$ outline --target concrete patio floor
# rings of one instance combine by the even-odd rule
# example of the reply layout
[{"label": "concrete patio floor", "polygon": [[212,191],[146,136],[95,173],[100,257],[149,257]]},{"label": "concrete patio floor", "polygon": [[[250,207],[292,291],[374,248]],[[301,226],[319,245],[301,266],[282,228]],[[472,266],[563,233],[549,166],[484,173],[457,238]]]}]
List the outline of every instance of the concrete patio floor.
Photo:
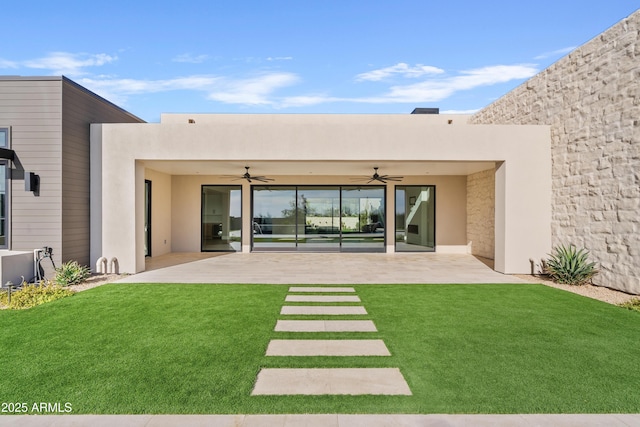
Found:
[{"label": "concrete patio floor", "polygon": [[522,279],[496,272],[489,266],[489,262],[466,254],[412,253],[385,254],[381,253],[251,253],[201,254],[175,253],[147,259],[147,271],[123,278],[118,283],[238,283],[279,284],[400,284],[423,283],[523,283]]}]

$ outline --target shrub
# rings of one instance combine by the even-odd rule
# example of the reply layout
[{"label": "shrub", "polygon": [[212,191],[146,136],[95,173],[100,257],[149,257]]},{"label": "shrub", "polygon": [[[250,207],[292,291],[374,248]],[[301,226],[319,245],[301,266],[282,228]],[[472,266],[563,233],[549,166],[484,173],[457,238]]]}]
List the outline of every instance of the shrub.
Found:
[{"label": "shrub", "polygon": [[640,298],[636,298],[631,300],[624,303],[619,304],[620,308],[621,307],[640,312]]},{"label": "shrub", "polygon": [[88,267],[80,265],[77,261],[71,261],[64,264],[60,267],[56,268],[55,283],[61,286],[75,285],[82,282],[90,276],[90,271]]},{"label": "shrub", "polygon": [[[47,281],[43,281],[38,284],[34,284],[24,285],[22,289],[11,293],[11,301],[7,308],[14,309],[24,309],[69,296],[73,295],[73,291],[63,288],[62,287]],[[2,301],[6,306],[7,296],[6,292],[3,292],[4,296]]]},{"label": "shrub", "polygon": [[556,282],[572,285],[582,285],[590,282],[592,277],[598,272],[595,263],[588,261],[589,252],[585,249],[578,250],[574,245],[565,246],[565,244],[555,248],[554,253],[550,255],[550,258],[546,260],[545,272]]}]

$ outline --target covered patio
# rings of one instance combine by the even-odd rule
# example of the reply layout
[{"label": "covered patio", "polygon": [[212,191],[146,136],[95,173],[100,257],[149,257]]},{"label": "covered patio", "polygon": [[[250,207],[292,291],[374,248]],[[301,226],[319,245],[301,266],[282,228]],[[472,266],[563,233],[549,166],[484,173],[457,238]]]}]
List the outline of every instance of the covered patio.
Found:
[{"label": "covered patio", "polygon": [[496,272],[492,268],[491,261],[466,254],[411,253],[252,253],[174,253],[147,259],[146,271],[123,278],[117,283],[219,283],[292,284],[408,284],[431,283],[435,284],[454,283],[523,283],[517,277]]}]

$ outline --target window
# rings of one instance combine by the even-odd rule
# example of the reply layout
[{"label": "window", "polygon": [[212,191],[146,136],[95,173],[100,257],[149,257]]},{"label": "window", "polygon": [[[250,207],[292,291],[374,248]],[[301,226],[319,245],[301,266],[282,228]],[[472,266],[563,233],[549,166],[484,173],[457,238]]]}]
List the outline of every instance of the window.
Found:
[{"label": "window", "polygon": [[0,148],[10,148],[9,145],[10,139],[9,128],[7,127],[0,127]]},{"label": "window", "polygon": [[8,173],[9,169],[8,161],[4,160],[0,160],[0,248],[4,249],[8,248],[8,222],[7,218],[8,214],[8,195],[7,191],[8,187]]},{"label": "window", "polygon": [[395,200],[396,206],[396,228],[395,232],[396,252],[435,251],[435,186],[396,186],[396,196]]},{"label": "window", "polygon": [[228,252],[241,251],[242,207],[242,186],[203,185],[201,197],[201,252],[216,251],[223,251]]},{"label": "window", "polygon": [[[8,160],[0,160],[0,248],[4,249],[8,248],[8,229],[9,200],[8,193],[9,183],[8,179],[10,171],[10,165]],[[0,127],[0,148],[10,148],[10,127]]]}]

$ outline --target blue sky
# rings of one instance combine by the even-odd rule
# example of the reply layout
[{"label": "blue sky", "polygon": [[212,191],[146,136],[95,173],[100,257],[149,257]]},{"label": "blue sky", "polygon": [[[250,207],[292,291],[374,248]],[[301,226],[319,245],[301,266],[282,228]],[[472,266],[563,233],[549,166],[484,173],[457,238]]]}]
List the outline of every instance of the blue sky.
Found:
[{"label": "blue sky", "polygon": [[439,107],[442,112],[468,112],[480,109],[636,10],[640,5],[634,0],[537,0],[533,2],[508,1],[350,0],[244,0],[195,0],[184,2],[156,0],[56,1],[35,0],[27,2],[10,1],[2,7],[3,34],[0,38],[0,75],[64,75],[148,121],[157,122],[162,113],[409,113],[415,107]]}]

